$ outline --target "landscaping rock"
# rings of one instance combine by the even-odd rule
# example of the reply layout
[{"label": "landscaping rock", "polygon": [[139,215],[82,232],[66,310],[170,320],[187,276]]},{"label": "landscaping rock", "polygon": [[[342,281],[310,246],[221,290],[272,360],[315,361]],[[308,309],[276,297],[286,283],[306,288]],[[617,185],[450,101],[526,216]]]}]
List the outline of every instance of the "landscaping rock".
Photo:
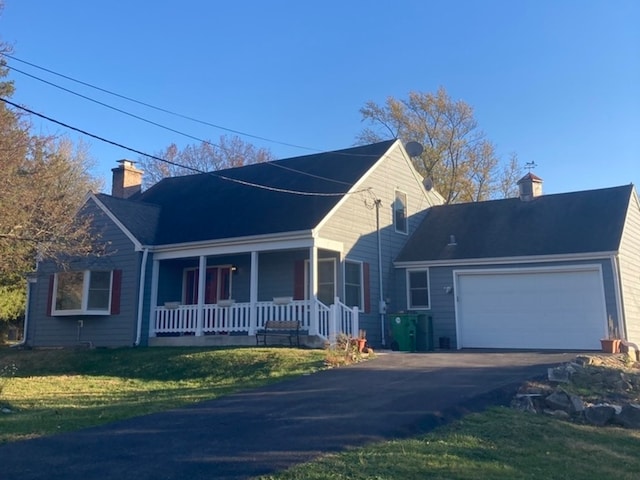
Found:
[{"label": "landscaping rock", "polygon": [[620,412],[615,416],[615,420],[618,424],[622,425],[627,428],[640,429],[640,405],[636,404],[627,404],[622,407]]},{"label": "landscaping rock", "polygon": [[537,413],[534,403],[532,398],[534,395],[539,398],[541,396],[538,394],[520,394],[522,395],[517,395],[514,399],[512,403],[512,408],[522,411],[533,413]]},{"label": "landscaping rock", "polygon": [[561,383],[568,383],[570,380],[570,372],[568,368],[564,365],[558,367],[552,368],[548,368],[548,377],[549,381]]},{"label": "landscaping rock", "polygon": [[616,414],[616,410],[613,405],[605,404],[600,404],[587,407],[584,411],[584,417],[587,422],[593,425],[598,426],[603,426],[610,422]]},{"label": "landscaping rock", "polygon": [[543,412],[546,414],[553,416],[557,418],[565,419],[569,419],[570,417],[569,413],[563,410],[559,410],[545,409]]},{"label": "landscaping rock", "polygon": [[571,411],[571,401],[569,395],[562,391],[556,391],[551,394],[545,398],[545,402],[548,407],[553,410],[562,410],[568,413]]},{"label": "landscaping rock", "polygon": [[583,412],[585,409],[585,405],[583,401],[579,396],[575,395],[569,395],[569,398],[571,406],[571,413],[575,413],[579,414]]}]

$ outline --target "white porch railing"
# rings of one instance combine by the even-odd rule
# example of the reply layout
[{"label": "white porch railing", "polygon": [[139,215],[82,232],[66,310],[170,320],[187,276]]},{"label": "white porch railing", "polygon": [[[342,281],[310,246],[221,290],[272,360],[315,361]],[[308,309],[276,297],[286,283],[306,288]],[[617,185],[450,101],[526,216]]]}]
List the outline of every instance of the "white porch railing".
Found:
[{"label": "white porch railing", "polygon": [[347,307],[336,298],[334,304],[329,307],[318,301],[316,302],[317,319],[313,320],[310,300],[294,301],[284,304],[272,302],[257,302],[256,307],[256,326],[251,326],[251,303],[235,303],[229,306],[211,305],[203,305],[202,326],[198,325],[198,305],[156,306],[150,331],[150,336],[165,335],[190,335],[219,334],[235,332],[245,332],[249,334],[263,327],[268,320],[299,320],[303,331],[313,331],[315,323],[318,334],[331,342],[335,341],[335,336],[341,332],[353,337],[358,334],[358,309]]}]

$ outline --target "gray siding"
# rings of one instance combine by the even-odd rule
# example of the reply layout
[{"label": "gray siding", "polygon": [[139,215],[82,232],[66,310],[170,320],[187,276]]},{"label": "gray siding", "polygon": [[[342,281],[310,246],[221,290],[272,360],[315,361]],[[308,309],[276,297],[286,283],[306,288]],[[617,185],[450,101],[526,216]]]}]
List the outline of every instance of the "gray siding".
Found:
[{"label": "gray siding", "polygon": [[619,253],[619,263],[622,303],[624,310],[624,317],[626,328],[627,339],[640,345],[640,207],[635,189],[633,189],[628,210]]},{"label": "gray siding", "polygon": [[[319,230],[319,237],[342,242],[344,246],[344,258],[353,260],[367,262],[370,267],[370,288],[371,312],[360,316],[361,328],[366,329],[368,340],[374,345],[381,345],[381,325],[378,307],[381,298],[379,286],[378,249],[375,198],[382,200],[379,209],[383,287],[383,296],[387,303],[387,312],[398,311],[402,304],[397,297],[393,262],[410,235],[416,230],[429,206],[441,204],[441,200],[435,192],[425,192],[420,178],[415,172],[408,157],[404,157],[401,147],[396,144],[380,162],[371,170],[357,190],[369,189],[371,190],[347,196]],[[393,205],[396,189],[407,194],[408,235],[396,232],[393,221]],[[343,291],[338,291],[339,296],[343,298]],[[338,271],[343,272],[341,266]]]},{"label": "gray siding", "polygon": [[[507,264],[493,264],[435,267],[429,267],[429,290],[431,309],[423,311],[433,317],[435,346],[438,347],[440,337],[448,338],[452,349],[456,348],[457,342],[456,334],[455,297],[453,289],[447,294],[446,287],[454,287],[454,270],[466,270],[498,268],[502,269],[509,268],[526,268],[596,264],[602,267],[603,282],[605,290],[605,305],[607,313],[616,323],[618,319],[613,267],[609,258],[595,260]],[[406,285],[406,269],[398,269],[397,281],[398,289],[404,290],[404,297],[401,310],[407,310]]]},{"label": "gray siding", "polygon": [[131,240],[90,200],[85,208],[95,217],[95,225],[100,231],[100,242],[108,242],[108,253],[103,256],[84,259],[71,264],[71,270],[97,269],[122,270],[122,277],[120,307],[120,314],[105,316],[47,316],[47,304],[50,276],[56,272],[56,266],[49,262],[44,262],[39,265],[32,291],[32,300],[30,304],[28,329],[26,341],[28,345],[36,347],[63,346],[74,346],[80,343],[90,343],[96,347],[132,346],[135,340],[137,312],[137,296],[141,253],[135,251]]}]

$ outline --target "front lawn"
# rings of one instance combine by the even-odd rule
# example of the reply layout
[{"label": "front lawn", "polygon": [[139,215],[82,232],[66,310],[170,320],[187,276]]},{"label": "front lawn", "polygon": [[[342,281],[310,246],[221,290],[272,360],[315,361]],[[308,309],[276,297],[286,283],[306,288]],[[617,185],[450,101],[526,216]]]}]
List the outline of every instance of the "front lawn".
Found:
[{"label": "front lawn", "polygon": [[599,480],[609,478],[620,480],[637,480],[640,470],[640,432],[612,427],[600,428],[574,424],[545,416],[521,412],[505,408],[493,408],[483,413],[470,415],[455,423],[437,429],[426,435],[409,439],[384,442],[334,455],[330,455],[311,463],[298,466],[277,475],[260,477],[264,480],[376,480],[419,479],[463,480],[487,479],[496,480],[554,479],[573,480]]},{"label": "front lawn", "polygon": [[190,403],[210,399],[243,389],[252,388],[283,379],[312,372],[322,368],[325,354],[322,350],[307,350],[283,348],[230,348],[224,349],[162,348],[75,350],[48,350],[20,351],[3,348],[0,352],[0,409],[0,442],[13,441],[106,423],[116,420],[178,407]]}]

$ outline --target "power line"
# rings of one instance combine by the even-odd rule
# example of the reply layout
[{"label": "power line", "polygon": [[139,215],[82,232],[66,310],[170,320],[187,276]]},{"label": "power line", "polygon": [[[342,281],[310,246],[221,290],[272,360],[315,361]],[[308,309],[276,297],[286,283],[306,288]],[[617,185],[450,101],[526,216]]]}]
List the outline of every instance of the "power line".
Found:
[{"label": "power line", "polygon": [[123,114],[144,122],[195,140],[212,146],[216,148],[223,149],[219,145],[211,143],[211,142],[166,126],[131,113],[113,106],[84,95],[28,73],[11,66],[7,65],[5,66],[13,71],[14,71],[54,87],[76,96]]},{"label": "power line", "polygon": [[[71,81],[131,102],[165,113],[188,120],[235,134],[286,146],[312,151],[320,152],[321,150],[280,141],[275,140],[260,136],[225,127],[179,113],[147,103],[132,98],[97,86],[51,70],[21,59],[7,53],[3,53],[4,56],[11,59],[49,73]],[[13,68],[7,65],[9,68]]]},{"label": "power line", "polygon": [[[232,133],[264,141],[309,151],[323,153],[324,150],[280,141],[228,128],[147,103],[97,86],[60,73],[21,59],[7,53],[1,53],[0,55],[68,80],[128,101],[165,113],[191,121]],[[8,65],[4,65],[8,68],[40,81],[116,111],[148,123],[195,140],[203,142],[218,148],[222,148],[220,146],[193,136],[165,126],[122,110],[52,83],[33,75],[22,71]],[[373,157],[376,155],[366,154],[349,154],[337,151],[334,154],[363,157]],[[326,180],[333,181],[337,180],[325,178]],[[302,174],[311,175],[304,172],[298,172]],[[345,182],[336,181],[343,184]]]},{"label": "power line", "polygon": [[317,196],[324,197],[341,196],[360,193],[371,190],[366,188],[351,192],[311,192],[292,190],[255,183],[226,176],[216,172],[207,172],[152,155],[105,138],[70,125],[37,112],[0,97],[0,101],[31,114],[74,131],[98,140],[147,157],[151,159],[196,172],[197,173],[212,175],[221,179],[252,187],[276,192],[306,196]]}]

